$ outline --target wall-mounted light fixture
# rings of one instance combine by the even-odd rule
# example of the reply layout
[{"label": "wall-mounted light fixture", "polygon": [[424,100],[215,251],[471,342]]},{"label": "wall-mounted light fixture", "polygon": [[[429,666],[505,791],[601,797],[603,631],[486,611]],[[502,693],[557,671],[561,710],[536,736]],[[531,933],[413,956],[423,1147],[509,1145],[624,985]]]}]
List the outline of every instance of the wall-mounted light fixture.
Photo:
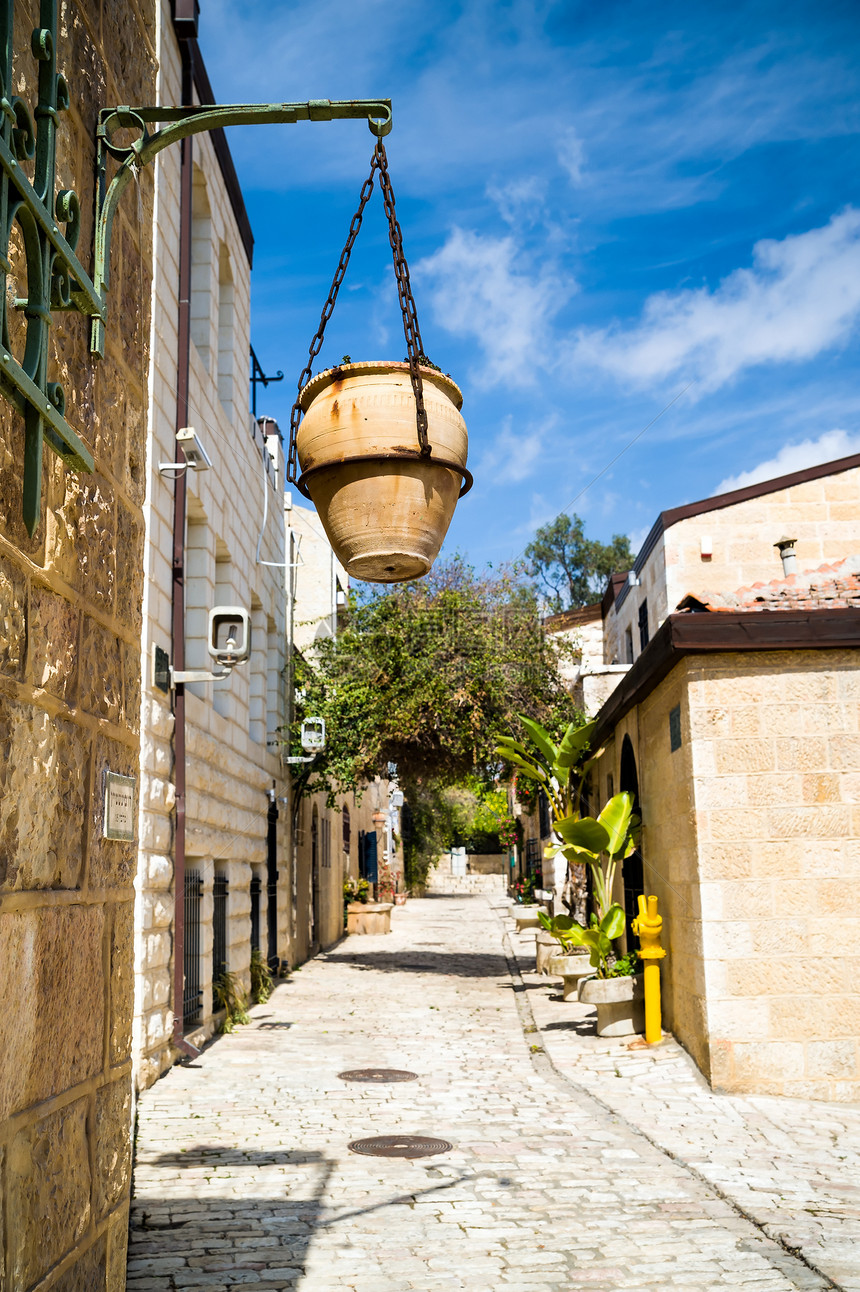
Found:
[{"label": "wall-mounted light fixture", "polygon": [[[80,200],[71,189],[56,190],[56,137],[59,114],[70,107],[69,85],[56,68],[57,0],[40,0],[39,26],[33,33],[31,47],[38,66],[38,100],[33,114],[24,99],[13,94],[13,0],[1,0],[0,32],[5,57],[0,69],[0,201],[0,263],[4,289],[0,297],[0,389],[25,418],[22,512],[27,531],[33,535],[40,519],[42,450],[45,443],[73,469],[92,473],[95,464],[91,451],[65,418],[66,397],[61,383],[48,381],[49,334],[54,310],[77,311],[91,318],[91,353],[104,355],[110,273],[111,231],[118,204],[133,175],[170,145],[190,136],[226,126],[366,119],[372,133],[381,139],[392,130],[391,100],[312,101],[294,103],[175,107],[116,107],[100,111],[96,133],[95,249],[93,279],[88,276],[76,254],[81,225]],[[12,272],[8,242],[13,222],[19,226],[26,261],[27,297],[7,300],[5,277]],[[24,356],[19,363],[9,350],[8,310],[20,310],[27,321]],[[131,130],[137,135],[130,143],[117,143],[119,133]],[[34,161],[33,182],[24,173],[22,162]],[[119,163],[109,182],[108,159]]]}]

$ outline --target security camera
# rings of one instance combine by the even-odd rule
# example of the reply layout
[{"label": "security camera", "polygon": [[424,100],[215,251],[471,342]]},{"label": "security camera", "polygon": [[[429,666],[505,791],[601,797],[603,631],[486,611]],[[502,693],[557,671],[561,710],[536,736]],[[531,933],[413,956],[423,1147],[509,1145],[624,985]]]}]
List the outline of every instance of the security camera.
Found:
[{"label": "security camera", "polygon": [[248,660],[251,652],[251,619],[248,611],[239,607],[217,606],[209,611],[208,628],[208,652],[218,663],[230,669],[237,664]]},{"label": "security camera", "polygon": [[212,464],[195,430],[190,427],[179,429],[175,437],[177,446],[183,450],[184,462],[159,463],[158,470],[162,473],[172,470],[179,472],[186,470],[202,471],[210,468]]}]

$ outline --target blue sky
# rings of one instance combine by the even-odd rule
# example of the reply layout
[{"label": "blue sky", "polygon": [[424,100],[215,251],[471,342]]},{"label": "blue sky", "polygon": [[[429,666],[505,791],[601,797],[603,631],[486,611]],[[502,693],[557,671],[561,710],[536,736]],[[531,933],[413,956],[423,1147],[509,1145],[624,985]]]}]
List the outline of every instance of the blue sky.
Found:
[{"label": "blue sky", "polygon": [[[446,544],[479,564],[517,558],[535,530],[572,504],[596,538],[625,531],[637,546],[659,511],[731,486],[860,450],[860,198],[858,178],[860,8],[854,3],[742,3],[538,2],[342,0],[202,0],[200,43],[220,102],[391,97],[395,127],[386,144],[426,351],[462,385],[475,488],[459,505]],[[283,369],[286,381],[260,394],[258,406],[284,425],[369,162],[374,140],[362,122],[232,130],[229,137],[256,238],[252,341],[266,370]],[[372,198],[318,367],[341,358],[403,358],[405,349],[379,192]]]}]

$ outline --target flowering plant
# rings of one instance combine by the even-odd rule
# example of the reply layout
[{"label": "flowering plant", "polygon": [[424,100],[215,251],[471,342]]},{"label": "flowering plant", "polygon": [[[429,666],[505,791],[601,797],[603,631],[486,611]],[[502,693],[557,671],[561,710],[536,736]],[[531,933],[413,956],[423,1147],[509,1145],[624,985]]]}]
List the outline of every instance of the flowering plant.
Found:
[{"label": "flowering plant", "polygon": [[514,779],[514,792],[517,800],[525,810],[530,813],[536,804],[538,795],[538,786],[522,774],[518,774]]},{"label": "flowering plant", "polygon": [[503,851],[512,852],[518,840],[518,831],[516,819],[512,817],[503,817],[498,828],[498,834],[500,845]]},{"label": "flowering plant", "polygon": [[522,903],[527,903],[533,901],[535,886],[534,877],[528,876],[524,878],[516,881],[513,885],[513,894],[517,902]]}]

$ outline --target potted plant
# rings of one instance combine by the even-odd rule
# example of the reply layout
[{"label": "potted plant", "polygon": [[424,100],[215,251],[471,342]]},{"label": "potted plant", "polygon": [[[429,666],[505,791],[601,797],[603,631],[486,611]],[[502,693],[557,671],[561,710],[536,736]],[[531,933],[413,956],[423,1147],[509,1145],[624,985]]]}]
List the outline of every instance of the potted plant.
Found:
[{"label": "potted plant", "polygon": [[462,394],[456,384],[422,357],[420,366],[430,454],[422,456],[416,437],[416,408],[408,362],[348,362],[315,375],[303,388],[298,399],[304,415],[295,438],[302,473],[298,486],[312,499],[337,558],[355,578],[376,582],[395,582],[420,577],[430,570],[447,531],[464,481],[471,482],[466,468],[468,437],[461,414]]}]

